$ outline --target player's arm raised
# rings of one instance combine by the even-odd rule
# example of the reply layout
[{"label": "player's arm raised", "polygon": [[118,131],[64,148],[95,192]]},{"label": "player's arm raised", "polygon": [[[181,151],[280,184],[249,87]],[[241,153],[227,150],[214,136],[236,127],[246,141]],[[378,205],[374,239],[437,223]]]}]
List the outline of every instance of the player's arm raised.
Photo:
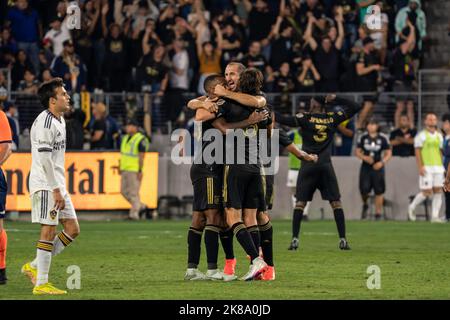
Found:
[{"label": "player's arm raised", "polygon": [[205,96],[202,96],[197,98],[193,99],[188,102],[187,107],[192,110],[204,109],[212,113],[217,112],[218,108],[217,104],[214,101],[210,100]]},{"label": "player's arm raised", "polygon": [[299,117],[303,114],[299,114],[295,116],[289,115],[285,115],[278,112],[274,112],[276,118],[278,123],[291,127],[297,127],[301,126],[301,124],[299,120]]},{"label": "player's arm raised", "polygon": [[363,105],[355,102],[352,100],[339,97],[333,94],[331,95],[327,95],[326,98],[326,103],[328,103],[341,106],[344,110],[344,114],[340,117],[337,119],[339,124],[340,123],[352,117],[362,109]]},{"label": "player's arm raised", "polygon": [[255,96],[243,93],[238,92],[234,92],[226,89],[223,85],[216,85],[214,90],[214,94],[220,97],[224,97],[237,102],[241,104],[249,107],[258,108],[262,108],[266,106],[267,100],[262,96]]}]

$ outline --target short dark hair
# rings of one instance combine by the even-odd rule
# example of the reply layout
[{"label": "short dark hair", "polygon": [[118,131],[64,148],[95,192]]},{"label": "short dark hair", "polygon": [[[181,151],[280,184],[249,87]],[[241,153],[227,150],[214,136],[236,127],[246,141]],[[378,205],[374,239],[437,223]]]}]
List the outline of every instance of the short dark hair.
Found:
[{"label": "short dark hair", "polygon": [[249,94],[259,94],[261,91],[264,82],[264,78],[262,72],[259,70],[255,68],[246,68],[248,69],[244,70],[240,76],[239,81],[239,88],[241,92]]},{"label": "short dark hair", "polygon": [[205,78],[203,86],[206,93],[210,92],[217,84],[225,84],[225,78],[220,74],[214,74],[210,75]]},{"label": "short dark hair", "polygon": [[450,123],[450,113],[447,113],[443,115],[442,118],[442,122],[449,121]]},{"label": "short dark hair", "polygon": [[41,103],[44,107],[48,108],[49,106],[49,99],[52,98],[56,98],[56,89],[59,87],[64,87],[64,83],[62,78],[57,77],[41,84],[38,90],[38,95]]}]

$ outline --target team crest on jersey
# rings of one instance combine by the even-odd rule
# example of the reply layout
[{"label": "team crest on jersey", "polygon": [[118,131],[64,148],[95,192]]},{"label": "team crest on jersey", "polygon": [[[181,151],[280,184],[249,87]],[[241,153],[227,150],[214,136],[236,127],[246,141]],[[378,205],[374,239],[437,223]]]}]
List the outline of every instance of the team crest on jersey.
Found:
[{"label": "team crest on jersey", "polygon": [[55,219],[57,215],[57,211],[54,209],[53,208],[50,212],[50,217],[52,220],[56,220]]},{"label": "team crest on jersey", "polygon": [[225,100],[221,99],[220,99],[215,103],[219,106],[220,106],[224,104],[225,102]]}]

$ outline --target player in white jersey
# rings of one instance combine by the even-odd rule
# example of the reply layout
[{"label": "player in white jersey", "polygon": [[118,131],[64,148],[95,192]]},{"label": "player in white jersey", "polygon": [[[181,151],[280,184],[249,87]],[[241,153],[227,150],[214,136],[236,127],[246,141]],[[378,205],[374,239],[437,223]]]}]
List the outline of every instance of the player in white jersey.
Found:
[{"label": "player in white jersey", "polygon": [[[58,254],[79,235],[79,226],[73,204],[66,189],[64,160],[66,143],[66,131],[63,113],[69,109],[70,97],[65,89],[61,78],[55,78],[40,85],[38,93],[41,102],[47,109],[39,114],[32,125],[31,134],[32,163],[29,182],[30,186],[30,194],[32,205],[32,222],[41,224],[40,240],[38,241],[36,258],[22,267],[22,272],[29,277],[34,285],[33,294],[64,294],[68,292],[56,288],[47,280],[52,257]],[[63,231],[56,234],[58,222],[63,225]]]}]

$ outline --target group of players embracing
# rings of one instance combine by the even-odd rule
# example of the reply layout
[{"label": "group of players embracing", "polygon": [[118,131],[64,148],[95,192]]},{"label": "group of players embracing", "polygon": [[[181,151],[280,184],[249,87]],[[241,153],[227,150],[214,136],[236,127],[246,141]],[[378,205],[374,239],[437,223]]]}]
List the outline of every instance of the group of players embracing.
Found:
[{"label": "group of players embracing", "polygon": [[[333,134],[340,122],[354,115],[360,107],[346,100],[337,98],[333,95],[311,99],[311,113],[292,116],[281,115],[272,111],[261,91],[263,84],[263,75],[259,70],[252,68],[246,69],[243,64],[232,62],[225,68],[225,76],[214,74],[207,77],[204,83],[206,95],[189,101],[188,108],[195,110],[196,129],[194,135],[202,151],[195,154],[190,173],[194,191],[192,223],[188,232],[188,265],[184,280],[216,280],[231,281],[237,279],[235,272],[236,261],[233,248],[233,238],[235,237],[246,253],[250,261],[249,271],[239,280],[275,280],[273,256],[273,231],[268,212],[272,208],[274,175],[273,161],[261,161],[262,144],[268,146],[269,154],[277,151],[269,149],[273,142],[286,149],[307,164],[300,169],[298,180],[308,183],[297,183],[297,204],[294,210],[294,223],[300,225],[302,210],[307,201],[311,201],[314,190],[319,189],[324,199],[329,200],[334,210],[340,238],[340,249],[349,249],[345,236],[345,222],[336,179],[329,155],[329,149]],[[303,150],[299,150],[282,129],[273,134],[275,119],[279,122],[292,127],[300,127],[304,139]],[[223,148],[219,154],[224,158],[217,161],[203,161],[203,155],[210,150],[218,131],[223,138],[232,133],[233,139],[224,138]],[[201,240],[204,233],[208,269],[205,274],[198,270],[201,248]],[[226,258],[223,271],[218,270],[219,238]],[[341,109],[336,112],[325,109],[334,102],[340,103]],[[216,135],[207,134],[211,130],[215,130]],[[264,136],[257,133],[264,131]],[[245,143],[237,143],[238,139]],[[271,154],[270,159],[277,155]]]}]

